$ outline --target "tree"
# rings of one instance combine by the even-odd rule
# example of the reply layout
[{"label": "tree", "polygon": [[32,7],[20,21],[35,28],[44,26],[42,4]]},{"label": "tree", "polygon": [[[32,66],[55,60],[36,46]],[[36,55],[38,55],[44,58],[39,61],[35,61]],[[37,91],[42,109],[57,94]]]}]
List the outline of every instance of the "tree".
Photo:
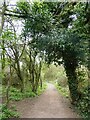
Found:
[{"label": "tree", "polygon": [[[59,64],[59,65],[62,64],[64,65],[68,79],[69,88],[71,95],[72,100],[73,102],[78,100],[80,96],[80,94],[78,90],[78,82],[76,73],[76,69],[78,66],[79,65],[84,63],[84,56],[88,53],[87,58],[89,58],[89,52],[87,52],[86,53],[85,48],[82,44],[84,43],[85,37],[84,35],[84,38],[82,33],[81,35],[81,26],[83,22],[81,22],[82,20],[83,21],[83,17],[86,17],[88,19],[85,21],[84,22],[87,24],[89,21],[88,21],[89,6],[88,4],[84,5],[81,3],[72,2],[72,3],[67,2],[65,3],[53,3],[37,2],[30,4],[32,3],[25,2],[23,3],[19,2],[15,10],[10,12],[17,13],[13,15],[24,19],[24,29],[23,31],[25,36],[32,39],[28,44],[31,48],[31,44],[33,47],[33,49],[36,53],[36,54],[32,54],[32,50],[30,48],[29,53],[29,59],[30,64],[31,64],[30,60],[34,61],[32,62],[33,68],[36,66],[35,65],[35,61],[37,54],[37,48],[40,52],[42,52],[46,57],[46,61],[50,62],[48,63],[55,62]],[[31,75],[32,73],[32,80],[34,84],[34,77],[35,73],[37,74],[34,69],[29,69],[29,71]],[[90,24],[86,25],[85,26],[85,31],[87,32],[86,28],[90,26],[88,25]],[[86,11],[83,16],[83,9],[84,7]],[[87,60],[88,66],[89,69],[89,59]],[[7,15],[12,16],[11,13],[9,14],[4,13]],[[79,9],[77,9],[78,7],[79,5]],[[80,15],[82,16],[80,19]],[[88,38],[88,42],[89,44],[89,40]],[[80,22],[82,23],[79,25]],[[87,34],[88,35],[86,32],[85,35]],[[25,3],[25,7],[24,5]],[[17,14],[18,12],[18,16]]]},{"label": "tree", "polygon": [[85,55],[85,59],[86,57],[85,62],[86,65],[84,66],[87,66],[89,71],[88,74],[89,80],[90,82],[90,73],[89,75],[90,71],[90,21],[89,17],[90,13],[89,10],[90,12],[90,6],[89,2],[87,2],[84,4],[85,3],[77,4],[77,6],[75,8],[76,13],[77,17],[77,19],[74,24],[73,28],[75,32],[78,31],[78,34],[82,37],[83,43],[82,42],[83,51]]},{"label": "tree", "polygon": [[20,58],[22,57],[25,46],[25,41],[24,44],[21,44],[18,37],[17,37],[15,29],[13,30],[7,29],[7,31],[3,32],[2,37],[2,38],[5,42],[5,48],[6,46],[5,50],[6,54],[9,58],[10,62],[10,65],[15,69],[19,79],[21,83],[21,90],[22,92],[24,88],[23,87],[23,78],[21,73],[20,64]]},{"label": "tree", "polygon": [[[77,52],[74,50],[73,39],[70,39],[70,38],[72,35],[66,32],[61,35],[57,34],[59,35],[58,40],[56,35],[57,33],[56,31],[60,29],[60,27],[63,29],[67,29],[64,31],[67,31],[69,25],[72,21],[74,19],[69,17],[74,13],[71,10],[71,8],[74,8],[74,4],[68,4],[70,3],[63,4],[65,3],[54,4],[53,2],[53,7],[48,4],[49,3],[45,3],[39,2],[41,3],[35,3],[31,6],[31,10],[29,6],[28,15],[29,13],[30,17],[27,17],[25,23],[25,33],[28,33],[28,36],[30,36],[33,38],[32,43],[36,43],[38,48],[41,49],[40,46],[44,47],[46,48],[41,50],[41,51],[45,50],[49,60],[53,61],[58,62],[58,64],[60,64],[60,60],[62,57],[64,64],[65,68],[67,76],[68,76],[69,86],[72,100],[75,101],[78,99],[76,97],[77,95],[79,99],[79,94],[77,88],[78,90],[78,84],[75,71],[78,65]],[[43,41],[46,39],[50,40],[48,41],[46,40],[47,41],[46,46],[43,44],[41,46],[42,41]],[[58,11],[58,15],[57,16],[57,11],[60,6],[60,11]],[[22,7],[21,9],[25,11],[27,11]],[[61,17],[60,21],[62,21],[60,24],[59,19]],[[62,13],[62,8],[65,11],[63,12]],[[63,39],[63,41],[61,44],[61,39]],[[52,10],[56,7],[55,11]],[[48,29],[48,36],[47,33],[47,27]],[[44,40],[40,40],[44,38],[45,38]],[[70,6],[69,10],[68,7],[68,6]],[[52,39],[55,39],[53,42]],[[72,68],[70,68],[71,66],[72,64]],[[63,35],[66,34],[66,36]],[[73,83],[73,84],[70,83],[74,82]],[[41,21],[43,20],[44,22]],[[50,29],[53,28],[52,30]],[[53,33],[55,32],[56,34]],[[65,37],[60,37],[63,36]],[[47,10],[47,14],[46,12]],[[53,16],[54,14],[54,18]],[[59,43],[58,41],[59,39]],[[44,43],[46,42],[42,42]],[[63,47],[64,45],[64,49]],[[69,12],[66,12],[67,11]],[[54,21],[56,22],[53,22]],[[54,27],[51,27],[52,26]],[[69,42],[71,43],[68,43]],[[51,46],[53,47],[50,47]]]}]

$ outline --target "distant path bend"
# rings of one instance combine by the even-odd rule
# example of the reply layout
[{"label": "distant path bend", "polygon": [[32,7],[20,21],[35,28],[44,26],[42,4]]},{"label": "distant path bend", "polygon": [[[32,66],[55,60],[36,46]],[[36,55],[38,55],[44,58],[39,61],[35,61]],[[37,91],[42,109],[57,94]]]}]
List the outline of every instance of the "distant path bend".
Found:
[{"label": "distant path bend", "polygon": [[48,83],[48,87],[44,93],[38,97],[30,99],[30,98],[25,99],[21,101],[15,103],[16,105],[16,107],[19,113],[21,113],[20,119],[21,118],[79,118],[79,115],[75,112],[73,108],[71,108],[71,105],[69,101],[65,98],[60,95],[53,84]]}]

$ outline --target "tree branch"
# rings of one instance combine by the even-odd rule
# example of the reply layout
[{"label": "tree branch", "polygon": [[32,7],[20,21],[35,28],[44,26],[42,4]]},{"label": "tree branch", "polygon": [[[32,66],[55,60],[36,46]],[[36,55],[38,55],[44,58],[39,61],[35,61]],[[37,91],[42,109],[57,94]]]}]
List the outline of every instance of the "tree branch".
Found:
[{"label": "tree branch", "polygon": [[5,13],[3,14],[11,17],[13,17],[24,18],[28,18],[24,15],[18,15],[9,13]]},{"label": "tree branch", "polygon": [[23,54],[23,53],[25,49],[25,45],[24,43],[23,49],[21,53],[21,54],[18,59],[20,59]]}]

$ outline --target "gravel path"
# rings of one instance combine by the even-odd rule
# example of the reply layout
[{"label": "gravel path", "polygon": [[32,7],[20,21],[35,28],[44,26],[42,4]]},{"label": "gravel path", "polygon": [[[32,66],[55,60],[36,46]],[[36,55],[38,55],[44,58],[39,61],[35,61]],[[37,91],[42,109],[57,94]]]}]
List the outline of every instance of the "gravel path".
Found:
[{"label": "gravel path", "polygon": [[48,87],[44,93],[38,97],[34,98],[30,99],[32,98],[28,98],[18,102],[15,102],[16,106],[16,107],[18,111],[21,115],[20,118],[78,118],[79,116],[74,110],[71,105],[69,101],[70,100],[68,100],[60,95],[54,86],[54,85],[48,83]]}]

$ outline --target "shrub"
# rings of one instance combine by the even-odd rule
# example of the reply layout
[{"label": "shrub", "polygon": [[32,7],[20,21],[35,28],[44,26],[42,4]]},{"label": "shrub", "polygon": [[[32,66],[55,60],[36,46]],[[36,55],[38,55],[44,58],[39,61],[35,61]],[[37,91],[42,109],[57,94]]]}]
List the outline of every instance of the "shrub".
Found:
[{"label": "shrub", "polygon": [[69,97],[69,90],[68,86],[64,87],[60,86],[61,85],[56,84],[56,87],[61,94],[67,98]]},{"label": "shrub", "polygon": [[88,86],[88,77],[87,70],[84,66],[82,67],[81,67],[76,70],[78,79],[78,90],[83,93],[85,88]]},{"label": "shrub", "polygon": [[66,87],[67,85],[67,80],[66,76],[63,75],[59,77],[57,81],[57,83],[59,86]]},{"label": "shrub", "polygon": [[81,67],[77,69],[78,83],[79,83],[78,86],[78,90],[81,94],[81,96],[77,103],[76,107],[77,107],[83,117],[88,118],[88,116],[90,120],[89,104],[90,100],[89,92],[90,90],[88,83],[88,79],[87,70],[84,66],[81,66]]},{"label": "shrub", "polygon": [[81,115],[86,118],[88,118],[88,120],[90,119],[90,110],[89,112],[90,108],[89,110],[90,106],[90,96],[89,95],[90,87],[88,87],[84,90],[82,98],[78,101],[77,106],[77,107],[80,111]]}]

